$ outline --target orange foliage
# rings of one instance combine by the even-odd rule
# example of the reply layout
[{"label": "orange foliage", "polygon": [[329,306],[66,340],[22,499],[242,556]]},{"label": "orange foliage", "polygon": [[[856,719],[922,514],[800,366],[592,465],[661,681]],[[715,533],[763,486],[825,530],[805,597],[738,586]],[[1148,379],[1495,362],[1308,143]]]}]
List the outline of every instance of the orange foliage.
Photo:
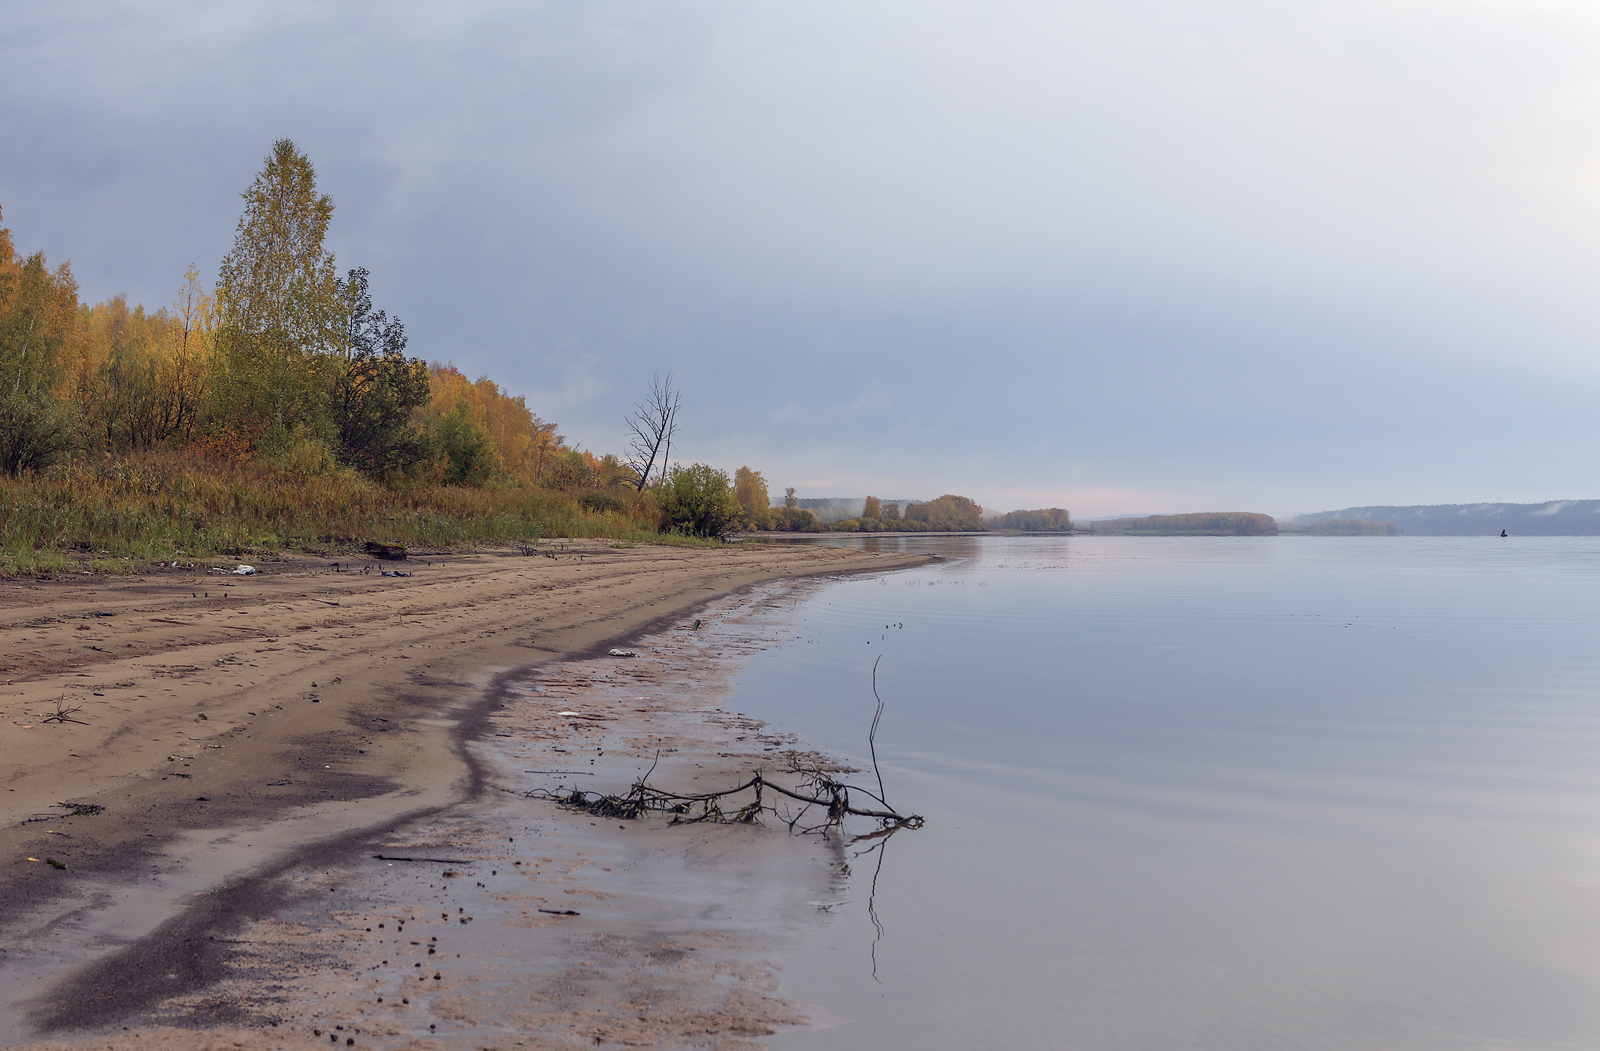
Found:
[{"label": "orange foliage", "polygon": [[557,432],[555,423],[544,421],[527,407],[524,396],[510,396],[485,376],[473,382],[452,364],[432,363],[429,372],[432,411],[443,413],[462,401],[467,405],[472,418],[488,437],[494,460],[494,471],[504,479],[522,484],[534,484],[566,448],[563,437]]}]

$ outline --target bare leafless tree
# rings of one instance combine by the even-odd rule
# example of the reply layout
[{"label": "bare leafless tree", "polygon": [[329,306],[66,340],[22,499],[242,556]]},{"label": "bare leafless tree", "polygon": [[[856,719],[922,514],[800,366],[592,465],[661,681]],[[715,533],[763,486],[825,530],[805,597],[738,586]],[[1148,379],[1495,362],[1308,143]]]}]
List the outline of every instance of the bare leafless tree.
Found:
[{"label": "bare leafless tree", "polygon": [[638,477],[637,488],[641,492],[647,485],[658,458],[661,462],[661,473],[665,474],[682,394],[673,388],[670,372],[664,380],[657,374],[653,375],[646,399],[636,405],[634,411],[626,419],[630,448],[633,454],[628,464]]}]

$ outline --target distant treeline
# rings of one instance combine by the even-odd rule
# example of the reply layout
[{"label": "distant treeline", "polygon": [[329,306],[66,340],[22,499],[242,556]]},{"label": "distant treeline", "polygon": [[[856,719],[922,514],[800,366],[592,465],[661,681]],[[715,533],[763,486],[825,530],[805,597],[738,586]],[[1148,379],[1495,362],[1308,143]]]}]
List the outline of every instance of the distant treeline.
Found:
[{"label": "distant treeline", "polygon": [[[792,488],[787,494],[784,505],[771,508],[771,529],[798,532],[974,532],[992,530],[1043,532],[1068,532],[1074,527],[1069,512],[1062,508],[1019,510],[984,519],[982,507],[968,497],[946,494],[929,501],[885,501],[873,495],[864,499],[834,498],[794,499]],[[854,510],[859,504],[859,512],[833,523],[824,520],[817,514],[837,513],[840,508]]]},{"label": "distant treeline", "polygon": [[[787,490],[783,505],[772,507],[766,528],[795,532],[953,532],[980,531],[986,528],[982,515],[982,507],[968,497],[946,494],[930,501],[911,501],[902,506],[897,502],[885,502],[874,496],[865,497],[860,515],[831,523],[823,523],[811,509],[800,507],[792,488]],[[831,499],[817,502],[832,506],[845,501]]]},{"label": "distant treeline", "polygon": [[[811,511],[824,526],[849,518],[861,518],[864,512],[865,503],[864,498],[840,497],[798,498],[796,505],[797,509]],[[901,506],[914,501],[902,499],[895,501]]]},{"label": "distant treeline", "polygon": [[1237,536],[1274,535],[1279,531],[1274,518],[1265,514],[1242,512],[1219,512],[1172,515],[1158,515],[1105,520],[1088,523],[1087,528],[1098,533],[1189,535],[1233,535]]},{"label": "distant treeline", "polygon": [[1296,524],[1285,527],[1282,531],[1315,535],[1362,536],[1396,536],[1402,531],[1392,522],[1345,518],[1332,518],[1305,525]]},{"label": "distant treeline", "polygon": [[996,530],[1013,530],[1035,532],[1069,532],[1073,527],[1069,512],[1062,508],[1046,508],[1034,510],[1019,510],[990,518],[987,522],[988,528]]}]

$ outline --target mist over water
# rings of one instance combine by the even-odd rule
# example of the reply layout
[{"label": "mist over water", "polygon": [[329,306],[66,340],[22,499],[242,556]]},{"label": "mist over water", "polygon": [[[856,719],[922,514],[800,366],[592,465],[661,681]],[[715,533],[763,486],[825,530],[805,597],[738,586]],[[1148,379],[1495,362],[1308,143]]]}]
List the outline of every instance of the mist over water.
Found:
[{"label": "mist over water", "polygon": [[[936,550],[954,560],[923,570],[829,583],[793,613],[793,641],[753,658],[728,704],[864,764],[874,659],[887,711],[877,744],[892,804],[928,816],[927,827],[891,838],[871,896],[876,854],[856,859],[844,905],[807,937],[785,973],[783,994],[812,1004],[833,1026],[780,1035],[775,1048],[1548,1048],[1595,1045],[1600,1029],[1600,540],[1589,538],[950,538],[842,541]],[[885,929],[876,942],[868,897]]]}]

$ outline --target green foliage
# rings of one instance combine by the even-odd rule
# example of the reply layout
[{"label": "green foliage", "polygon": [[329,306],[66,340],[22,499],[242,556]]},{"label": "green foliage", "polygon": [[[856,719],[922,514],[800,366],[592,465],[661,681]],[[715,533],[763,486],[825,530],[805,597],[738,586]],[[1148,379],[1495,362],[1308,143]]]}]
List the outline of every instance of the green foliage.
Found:
[{"label": "green foliage", "polygon": [[345,303],[344,358],[330,393],[330,410],[342,461],[374,477],[405,471],[423,462],[429,454],[425,435],[411,424],[416,411],[429,403],[430,387],[427,365],[420,359],[405,357],[406,339],[402,322],[374,309],[368,287],[368,271],[359,267],[349,272],[349,281],[339,283]]},{"label": "green foliage", "polygon": [[70,407],[44,393],[43,392],[0,393],[0,472],[10,475],[43,470],[63,460],[73,451],[79,440],[77,422]]},{"label": "green foliage", "polygon": [[596,472],[582,452],[575,450],[569,450],[555,458],[546,470],[542,482],[550,488],[563,491],[592,488],[596,483]]},{"label": "green foliage", "polygon": [[579,503],[587,510],[594,513],[613,512],[623,512],[627,507],[629,502],[616,492],[604,490],[592,490],[579,494],[578,499]]},{"label": "green foliage", "polygon": [[335,271],[333,255],[322,246],[334,208],[331,198],[316,191],[314,166],[290,139],[277,140],[261,174],[243,195],[246,205],[237,228],[234,246],[222,264],[216,290],[222,318],[217,346],[225,367],[215,393],[221,413],[250,427],[308,425],[331,437],[327,395],[338,370],[346,303]]},{"label": "green foliage", "polygon": [[426,435],[412,426],[413,411],[428,403],[429,387],[426,364],[420,360],[386,355],[351,361],[337,379],[331,404],[341,460],[374,477],[411,469],[429,456]]},{"label": "green foliage", "polygon": [[738,522],[743,510],[734,494],[732,484],[727,474],[708,465],[696,463],[687,467],[673,468],[655,491],[664,518],[663,529],[700,537],[720,537],[726,535]]},{"label": "green foliage", "polygon": [[812,511],[791,506],[771,509],[771,528],[776,531],[816,533],[824,530],[821,522]]},{"label": "green foliage", "polygon": [[277,473],[302,485],[345,469],[340,465],[329,445],[306,428],[299,428],[293,433],[280,436],[275,433],[268,440],[263,462]]},{"label": "green foliage", "polygon": [[473,416],[470,405],[463,399],[459,399],[450,411],[434,420],[430,435],[433,446],[439,454],[445,480],[458,484],[481,485],[488,479],[493,465],[490,438]]},{"label": "green foliage", "polygon": [[51,392],[60,372],[61,357],[77,318],[77,285],[67,264],[50,272],[42,252],[16,259],[9,230],[0,229],[0,472],[11,475],[44,469],[66,457],[80,441],[77,414]]}]

